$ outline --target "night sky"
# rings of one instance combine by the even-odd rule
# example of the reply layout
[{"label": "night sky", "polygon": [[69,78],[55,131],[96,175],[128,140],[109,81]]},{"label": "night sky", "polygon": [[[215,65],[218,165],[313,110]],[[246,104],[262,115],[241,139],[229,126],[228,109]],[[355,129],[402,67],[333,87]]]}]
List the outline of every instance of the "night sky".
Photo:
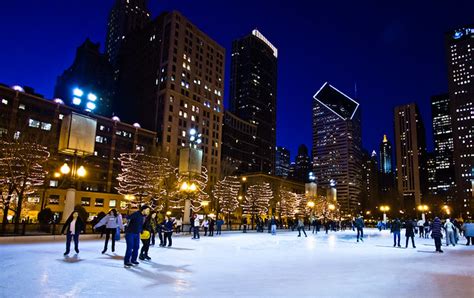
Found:
[{"label": "night sky", "polygon": [[[444,45],[444,31],[474,23],[473,2],[469,0],[453,1],[437,0],[405,1],[260,1],[150,0],[150,7],[153,17],[166,10],[178,10],[212,38],[227,49],[225,98],[228,99],[231,42],[257,28],[278,48],[278,91],[277,144],[290,148],[293,160],[298,146],[303,143],[310,147],[312,143],[311,110],[312,96],[326,80],[349,96],[354,96],[357,83],[357,97],[362,106],[363,144],[367,150],[377,150],[383,134],[387,133],[393,144],[393,109],[396,105],[415,102],[420,106],[427,131],[429,149],[433,148],[431,132],[430,96],[448,91]],[[0,82],[30,86],[47,98],[52,98],[56,77],[72,64],[76,49],[87,37],[104,45],[107,19],[113,0],[39,0],[18,1],[2,1],[0,12],[0,26],[2,33],[0,41]]]}]

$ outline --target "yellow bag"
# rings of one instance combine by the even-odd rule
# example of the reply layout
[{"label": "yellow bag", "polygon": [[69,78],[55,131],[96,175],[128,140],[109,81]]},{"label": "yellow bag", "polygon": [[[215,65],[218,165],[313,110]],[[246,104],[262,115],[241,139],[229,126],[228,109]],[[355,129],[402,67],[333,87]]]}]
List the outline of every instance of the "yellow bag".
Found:
[{"label": "yellow bag", "polygon": [[140,235],[140,239],[141,239],[145,240],[150,238],[150,236],[151,236],[149,231],[148,230],[144,230]]}]

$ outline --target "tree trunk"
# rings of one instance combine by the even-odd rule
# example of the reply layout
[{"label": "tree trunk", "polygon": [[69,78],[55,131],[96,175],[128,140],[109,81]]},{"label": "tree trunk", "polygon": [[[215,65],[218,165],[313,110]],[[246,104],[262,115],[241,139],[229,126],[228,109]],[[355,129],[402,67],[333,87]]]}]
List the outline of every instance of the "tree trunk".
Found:
[{"label": "tree trunk", "polygon": [[18,200],[17,207],[15,215],[14,228],[14,234],[18,234],[20,221],[21,217],[22,206],[24,194],[23,193],[23,189],[18,195]]},{"label": "tree trunk", "polygon": [[5,205],[3,209],[4,215],[3,213],[2,230],[2,234],[4,234],[6,230],[6,226],[8,222],[8,214],[10,202],[9,200]]}]

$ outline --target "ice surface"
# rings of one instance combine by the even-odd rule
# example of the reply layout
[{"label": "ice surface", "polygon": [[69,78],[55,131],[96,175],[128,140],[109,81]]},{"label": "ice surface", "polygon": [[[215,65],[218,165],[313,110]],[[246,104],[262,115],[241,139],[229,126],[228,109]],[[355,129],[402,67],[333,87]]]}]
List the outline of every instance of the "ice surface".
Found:
[{"label": "ice surface", "polygon": [[0,297],[140,297],[199,296],[204,297],[261,296],[377,297],[474,297],[474,246],[464,246],[465,239],[460,240],[460,245],[448,248],[443,245],[444,254],[434,253],[434,240],[415,238],[417,248],[395,249],[389,231],[366,230],[366,237],[364,243],[356,243],[354,232],[350,231],[314,235],[298,238],[296,232],[280,232],[275,236],[265,233],[246,233],[234,232],[212,237],[203,237],[199,240],[192,240],[188,237],[174,237],[173,248],[150,247],[151,261],[129,269],[123,267],[123,256],[125,248],[123,241],[116,244],[116,253],[101,254],[103,240],[81,241],[79,256],[63,257],[64,243],[55,242],[47,243],[0,245]]}]

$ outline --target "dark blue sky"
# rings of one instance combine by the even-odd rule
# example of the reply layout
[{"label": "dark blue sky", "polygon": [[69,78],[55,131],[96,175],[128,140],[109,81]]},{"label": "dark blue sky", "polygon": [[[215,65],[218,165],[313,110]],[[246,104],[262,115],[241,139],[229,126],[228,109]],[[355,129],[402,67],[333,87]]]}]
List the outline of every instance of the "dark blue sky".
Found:
[{"label": "dark blue sky", "polygon": [[[247,34],[256,27],[279,49],[278,108],[278,120],[277,131],[278,145],[289,147],[294,158],[298,145],[303,143],[311,147],[311,106],[312,96],[326,80],[350,96],[354,96],[354,84],[357,83],[358,97],[363,113],[363,141],[365,149],[377,149],[383,134],[387,133],[393,144],[393,106],[416,101],[421,108],[423,119],[427,128],[428,147],[432,148],[430,109],[429,100],[431,95],[447,92],[446,68],[443,33],[450,29],[473,23],[473,2],[466,0],[453,1],[439,0],[393,1],[322,1],[304,0],[300,1],[240,0],[235,1],[151,0],[150,7],[153,17],[164,10],[179,10],[201,29],[227,49],[226,82],[225,96],[227,100],[230,63],[231,40]],[[71,65],[77,47],[88,37],[104,46],[107,19],[113,0],[35,0],[19,1],[2,1],[0,12],[0,27],[2,31],[0,42],[0,83],[29,85],[48,98],[52,96],[56,77]]]}]

